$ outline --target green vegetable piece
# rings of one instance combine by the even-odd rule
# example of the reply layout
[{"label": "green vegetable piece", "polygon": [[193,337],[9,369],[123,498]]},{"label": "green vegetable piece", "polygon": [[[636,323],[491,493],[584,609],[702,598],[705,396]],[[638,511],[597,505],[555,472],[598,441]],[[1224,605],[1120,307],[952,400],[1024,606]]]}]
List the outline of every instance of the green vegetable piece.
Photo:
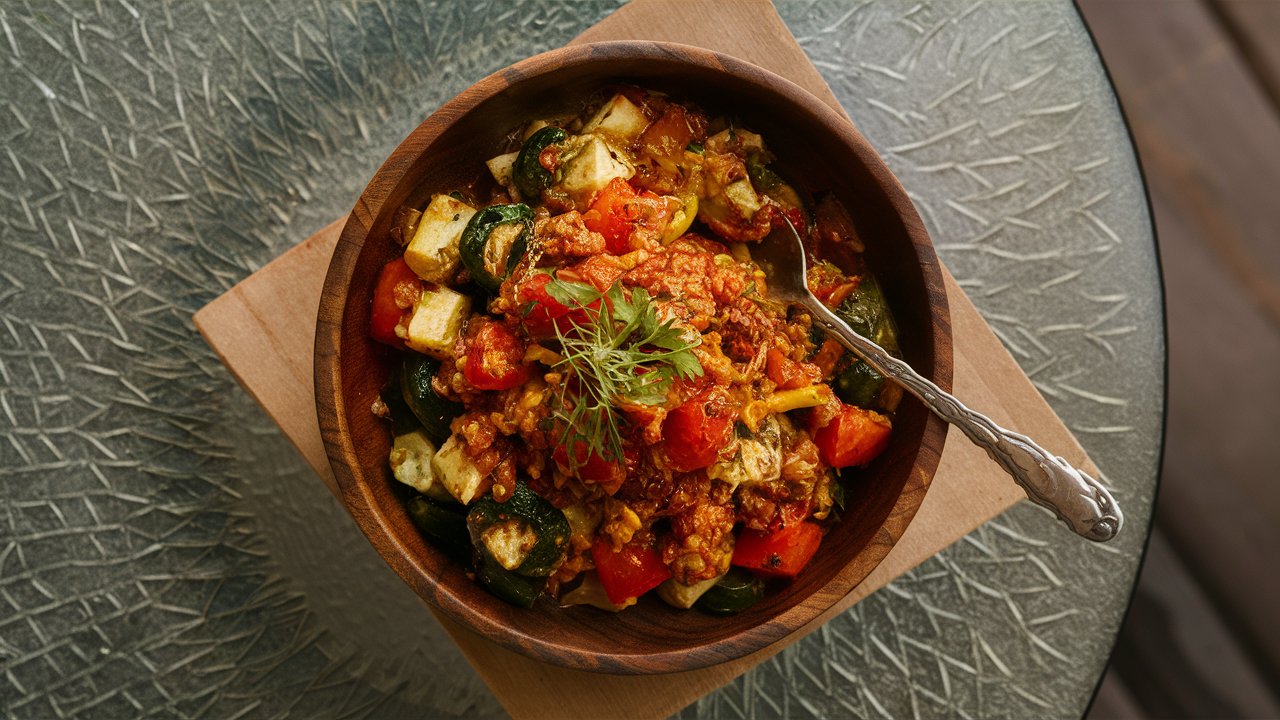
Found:
[{"label": "green vegetable piece", "polygon": [[689,142],[685,149],[699,155],[705,155],[705,148],[703,144],[696,142]]},{"label": "green vegetable piece", "polygon": [[463,506],[459,505],[454,509],[419,494],[408,501],[406,508],[414,523],[430,543],[452,560],[468,568],[472,565],[472,547],[467,527]]},{"label": "green vegetable piece", "polygon": [[840,480],[838,479],[832,483],[829,489],[829,494],[835,506],[841,511],[846,510],[846,489]]},{"label": "green vegetable piece", "polygon": [[754,186],[759,192],[768,193],[776,190],[785,184],[781,177],[766,166],[759,153],[751,155],[746,161],[746,168]]},{"label": "green vegetable piece", "polygon": [[[848,323],[855,331],[879,345],[894,357],[901,357],[897,339],[896,323],[885,301],[879,284],[871,274],[864,274],[857,289],[835,310],[835,314]],[[836,377],[833,389],[843,402],[865,408],[874,408],[885,382],[884,378],[863,361],[857,360]]]},{"label": "green vegetable piece", "polygon": [[855,331],[879,345],[895,357],[899,357],[896,324],[875,278],[869,274],[864,274],[856,290],[835,310],[835,314],[849,324]]},{"label": "green vegetable piece", "polygon": [[482,585],[498,598],[522,608],[531,608],[541,591],[539,582],[504,569],[497,561],[480,553],[482,557],[476,567],[476,574]]},{"label": "green vegetable piece", "polygon": [[856,360],[847,368],[836,376],[833,389],[841,401],[847,404],[869,409],[874,409],[875,402],[884,386],[885,379],[865,362],[860,360]]},{"label": "green vegetable piece", "polygon": [[[828,489],[829,494],[834,504],[841,511],[845,511],[848,494],[848,487],[854,480],[856,476],[856,469],[850,468],[834,469],[833,472],[835,477],[831,482]],[[848,471],[846,476],[845,471]]]},{"label": "green vegetable piece", "polygon": [[451,436],[450,421],[464,412],[462,404],[445,399],[436,394],[431,385],[432,380],[440,369],[440,361],[425,355],[410,353],[405,359],[400,372],[400,388],[403,401],[421,423],[429,438],[439,447]]},{"label": "green vegetable piece", "polygon": [[735,614],[751,607],[763,599],[765,592],[765,582],[744,568],[733,566],[721,579],[718,583],[703,594],[694,605],[699,609],[713,614],[722,615]]},{"label": "green vegetable piece", "polygon": [[403,364],[394,369],[388,383],[379,395],[388,409],[393,428],[393,435],[397,437],[414,432],[423,427],[421,422],[412,411],[404,398],[401,381],[403,370]]},{"label": "green vegetable piece", "polygon": [[[533,227],[533,213],[526,204],[502,204],[488,207],[474,214],[461,235],[459,250],[462,261],[476,283],[490,292],[497,293],[502,282],[514,269],[526,251]],[[501,262],[501,248],[493,236],[500,227],[521,225],[518,236],[511,242],[500,277],[489,271],[487,265],[498,266]]]},{"label": "green vegetable piece", "polygon": [[534,133],[523,145],[512,168],[513,182],[525,200],[536,203],[541,197],[541,192],[552,184],[553,176],[540,164],[540,154],[550,145],[564,142],[568,135],[562,128],[547,126]]},{"label": "green vegetable piece", "polygon": [[814,348],[806,355],[805,360],[810,361],[815,357],[827,339],[827,335],[820,325],[816,324],[811,325],[808,335],[808,339]]},{"label": "green vegetable piece", "polygon": [[549,502],[518,481],[512,496],[500,504],[489,494],[476,503],[467,515],[467,525],[470,532],[472,543],[485,562],[497,562],[503,568],[524,576],[543,577],[550,575],[562,560],[571,534],[571,528],[564,514]]}]

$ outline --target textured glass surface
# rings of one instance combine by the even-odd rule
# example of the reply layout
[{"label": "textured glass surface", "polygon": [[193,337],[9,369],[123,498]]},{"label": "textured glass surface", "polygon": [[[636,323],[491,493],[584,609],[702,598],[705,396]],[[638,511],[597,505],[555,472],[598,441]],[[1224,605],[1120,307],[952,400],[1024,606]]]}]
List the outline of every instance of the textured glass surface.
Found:
[{"label": "textured glass surface", "polygon": [[[617,7],[617,3],[57,3],[0,4],[0,506],[0,705],[11,717],[188,716],[218,717],[495,716],[504,712],[411,591],[380,560],[346,514],[193,329],[193,311],[348,210],[382,160],[423,117],[474,81],[523,57],[561,45]],[[1101,670],[1134,578],[1149,516],[1159,444],[1164,353],[1153,241],[1131,148],[1096,55],[1071,4],[784,3],[778,9],[854,120],[911,192],[942,256],[1005,343],[1101,466],[1128,514],[1128,530],[1106,547],[1077,540],[1034,506],[1019,505],[885,588],[814,635],[681,713],[687,716],[1068,716],[1081,714]]]}]

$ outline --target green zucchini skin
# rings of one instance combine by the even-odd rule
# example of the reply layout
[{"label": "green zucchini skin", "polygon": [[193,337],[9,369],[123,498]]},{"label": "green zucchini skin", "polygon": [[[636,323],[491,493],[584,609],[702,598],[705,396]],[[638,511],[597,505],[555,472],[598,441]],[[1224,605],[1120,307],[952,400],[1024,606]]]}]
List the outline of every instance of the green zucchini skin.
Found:
[{"label": "green zucchini skin", "polygon": [[526,524],[536,536],[536,542],[513,572],[528,577],[548,577],[561,562],[571,534],[571,528],[564,514],[548,501],[532,491],[522,482],[518,481],[512,496],[505,502],[499,503],[489,494],[476,503],[468,513],[467,524],[473,545],[486,562],[494,562],[482,538],[484,531],[497,524],[507,522],[514,518]]},{"label": "green zucchini skin", "polygon": [[711,614],[724,615],[735,614],[751,607],[763,599],[765,592],[765,582],[744,568],[733,566],[717,584],[705,592],[695,603],[695,607]]},{"label": "green zucchini skin", "polygon": [[[857,288],[834,312],[857,332],[879,345],[894,357],[901,357],[897,336],[896,323],[885,301],[878,283],[872,275],[864,274]],[[873,409],[886,380],[882,376],[861,360],[856,360],[835,378],[833,389],[839,399],[847,404]]]},{"label": "green zucchini skin", "polygon": [[471,568],[473,550],[464,513],[457,511],[465,509],[461,505],[455,510],[419,494],[408,501],[406,507],[410,517],[429,542],[452,560],[467,568]]},{"label": "green zucchini skin", "polygon": [[[465,411],[463,405],[440,397],[431,387],[432,380],[440,369],[440,362],[428,356],[411,352],[405,357],[400,372],[400,388],[403,402],[419,421],[430,439],[438,446],[444,443],[451,435],[450,422]],[[392,415],[394,423],[395,412],[393,408]]]},{"label": "green zucchini skin", "polygon": [[[499,204],[482,209],[471,218],[460,239],[459,251],[462,262],[478,285],[493,293],[497,293],[502,282],[514,269],[524,255],[533,230],[533,213],[526,204]],[[485,249],[493,232],[499,227],[519,223],[524,227],[510,249],[502,277],[495,276],[486,269],[484,261]]]},{"label": "green zucchini skin", "polygon": [[834,312],[857,332],[896,356],[899,351],[898,347],[896,323],[885,301],[880,287],[874,277],[868,273],[862,276],[857,288]]},{"label": "green zucchini skin", "polygon": [[476,550],[481,556],[476,567],[476,574],[482,585],[497,597],[516,606],[527,609],[532,607],[541,591],[541,582],[507,570],[481,550]]},{"label": "green zucchini skin", "polygon": [[852,364],[834,378],[833,389],[842,402],[864,408],[872,409],[885,381],[883,377],[862,360],[855,360]]},{"label": "green zucchini skin", "polygon": [[422,423],[413,412],[405,400],[401,382],[403,371],[403,363],[395,367],[387,385],[380,394],[381,399],[388,409],[393,428],[393,435],[397,437],[403,435],[412,433],[423,428]]},{"label": "green zucchini skin", "polygon": [[776,190],[785,184],[781,177],[766,166],[767,158],[762,158],[758,152],[748,157],[745,164],[750,178],[757,191],[768,193]]},{"label": "green zucchini skin", "polygon": [[564,142],[567,138],[567,133],[561,128],[549,126],[537,131],[523,144],[512,169],[512,180],[524,199],[535,203],[540,200],[542,191],[551,185],[554,179],[549,171],[544,168],[539,161],[540,154],[550,145]]}]

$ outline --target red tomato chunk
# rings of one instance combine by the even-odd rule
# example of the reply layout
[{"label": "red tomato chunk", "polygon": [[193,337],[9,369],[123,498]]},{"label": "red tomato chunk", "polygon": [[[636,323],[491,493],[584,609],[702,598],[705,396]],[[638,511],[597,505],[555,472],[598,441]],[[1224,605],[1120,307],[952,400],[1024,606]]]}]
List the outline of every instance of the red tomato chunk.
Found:
[{"label": "red tomato chunk", "polygon": [[766,532],[744,528],[738,538],[731,563],[768,577],[792,578],[796,576],[810,560],[818,549],[822,536],[820,528],[812,522],[803,522]]},{"label": "red tomato chunk", "polygon": [[609,537],[599,537],[590,549],[600,580],[611,603],[624,606],[631,598],[636,598],[671,577],[671,573],[656,550],[648,543],[629,543],[616,552]]},{"label": "red tomato chunk", "polygon": [[555,300],[547,293],[546,288],[553,278],[551,274],[546,272],[535,272],[515,289],[514,298],[521,312],[528,312],[522,318],[523,325],[534,338],[555,338],[557,331],[566,334],[572,330],[574,323],[585,325],[587,321],[586,313],[580,309],[571,309]]},{"label": "red tomato chunk", "polygon": [[660,238],[672,214],[667,199],[648,191],[638,194],[634,188],[621,178],[615,178],[606,187],[588,212],[583,215],[584,224],[590,230],[601,233],[605,238],[608,251],[616,255],[625,254],[632,249],[630,240],[632,232],[638,227]]},{"label": "red tomato chunk", "polygon": [[464,374],[470,384],[481,390],[504,390],[523,384],[531,375],[530,366],[523,363],[525,342],[504,325],[494,322],[485,322],[471,341]]},{"label": "red tomato chunk", "polygon": [[824,427],[810,430],[818,447],[821,460],[833,468],[840,468],[867,465],[887,447],[891,431],[891,424],[888,418],[873,411],[849,405],[842,405],[838,414]]},{"label": "red tomato chunk", "polygon": [[412,270],[402,257],[385,265],[380,274],[375,288],[372,304],[370,326],[370,335],[376,341],[388,344],[403,350],[407,349],[405,343],[396,333],[396,328],[422,292],[424,284]]},{"label": "red tomato chunk", "polygon": [[712,388],[699,393],[680,406],[670,411],[663,424],[663,434],[666,444],[666,452],[672,468],[681,472],[688,472],[710,466],[717,458],[719,452],[729,440],[733,425],[734,412],[720,403],[720,396]]}]

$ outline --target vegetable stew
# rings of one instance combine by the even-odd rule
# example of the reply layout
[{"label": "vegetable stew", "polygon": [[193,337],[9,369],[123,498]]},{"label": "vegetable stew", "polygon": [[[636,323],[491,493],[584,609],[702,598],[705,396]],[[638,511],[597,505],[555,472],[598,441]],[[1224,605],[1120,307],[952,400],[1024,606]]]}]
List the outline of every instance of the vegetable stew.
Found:
[{"label": "vegetable stew", "polygon": [[844,484],[863,481],[863,471],[887,446],[900,391],[815,328],[805,310],[769,300],[766,275],[751,261],[751,247],[775,227],[790,221],[806,243],[813,294],[865,335],[897,354],[896,327],[879,287],[861,260],[863,245],[845,209],[831,196],[804,197],[773,169],[765,138],[687,102],[632,87],[614,87],[571,116],[536,121],[514,129],[478,181],[432,198],[425,208],[403,208],[392,232],[405,253],[382,270],[372,296],[370,335],[403,353],[396,371],[372,411],[393,423],[392,474],[412,490],[406,507],[425,537],[497,597],[528,608],[541,596],[618,612],[650,591],[670,605],[718,614],[741,612],[802,571],[843,509]]}]

